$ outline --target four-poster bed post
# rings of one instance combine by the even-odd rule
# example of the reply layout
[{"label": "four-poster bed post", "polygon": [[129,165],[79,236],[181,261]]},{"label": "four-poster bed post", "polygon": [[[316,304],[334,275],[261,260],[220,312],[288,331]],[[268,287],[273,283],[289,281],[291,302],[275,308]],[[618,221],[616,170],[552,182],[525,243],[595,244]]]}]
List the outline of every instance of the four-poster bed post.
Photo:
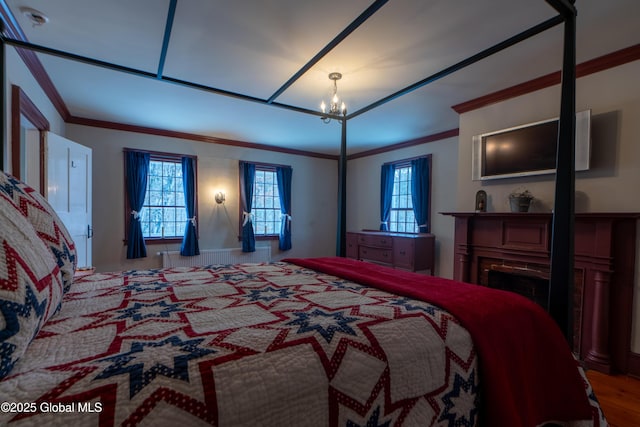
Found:
[{"label": "four-poster bed post", "polygon": [[338,164],[338,211],[337,228],[336,251],[336,255],[342,257],[346,257],[346,179],[347,169],[346,146],[347,120],[344,116],[341,121],[341,142],[339,159]]},{"label": "four-poster bed post", "polygon": [[562,330],[570,346],[572,346],[573,332],[574,255],[575,153],[575,110],[576,18],[576,10],[572,3],[566,0],[546,0],[564,17],[564,39],[561,90],[561,105],[559,121],[556,168],[554,209],[553,213],[549,289],[548,305],[550,314]]}]

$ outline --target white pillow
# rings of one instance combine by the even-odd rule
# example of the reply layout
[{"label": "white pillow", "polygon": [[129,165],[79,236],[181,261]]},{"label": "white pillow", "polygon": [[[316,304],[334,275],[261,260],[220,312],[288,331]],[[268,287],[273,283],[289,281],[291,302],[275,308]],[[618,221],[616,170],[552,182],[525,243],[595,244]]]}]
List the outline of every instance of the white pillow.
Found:
[{"label": "white pillow", "polygon": [[60,270],[52,254],[19,208],[0,190],[0,380],[8,375],[17,361],[24,353],[29,344],[37,334],[42,326],[60,307],[63,294],[63,285]]},{"label": "white pillow", "polygon": [[38,235],[53,255],[61,271],[65,293],[68,291],[72,283],[77,263],[77,255],[75,245],[65,225],[44,197],[31,187],[8,174],[0,171],[0,192],[5,194],[28,220]]}]

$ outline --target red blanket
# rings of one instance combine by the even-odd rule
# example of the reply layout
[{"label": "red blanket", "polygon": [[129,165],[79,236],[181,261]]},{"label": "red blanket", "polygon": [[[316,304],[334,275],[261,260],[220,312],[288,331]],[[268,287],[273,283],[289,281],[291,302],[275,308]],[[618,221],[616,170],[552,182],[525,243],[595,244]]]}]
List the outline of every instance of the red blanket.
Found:
[{"label": "red blanket", "polygon": [[591,419],[592,415],[585,390],[585,385],[577,369],[577,364],[559,328],[541,307],[517,294],[435,277],[394,270],[369,263],[343,258],[288,259],[284,261],[398,294],[422,300],[438,306],[453,314],[470,333],[478,352],[482,390],[481,426],[532,427],[551,421],[565,421]]}]

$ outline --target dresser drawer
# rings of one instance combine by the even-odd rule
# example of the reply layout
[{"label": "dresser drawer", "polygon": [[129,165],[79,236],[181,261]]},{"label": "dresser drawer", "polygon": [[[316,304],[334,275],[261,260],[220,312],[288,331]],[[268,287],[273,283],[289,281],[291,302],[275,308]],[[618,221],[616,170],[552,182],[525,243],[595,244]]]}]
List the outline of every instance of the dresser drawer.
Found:
[{"label": "dresser drawer", "polygon": [[414,239],[395,239],[393,249],[394,265],[398,267],[413,270],[415,266],[415,259],[416,255],[415,250],[415,244]]},{"label": "dresser drawer", "polygon": [[378,262],[391,264],[393,261],[393,257],[392,250],[388,249],[381,248],[368,246],[359,246],[359,259],[366,260]]},{"label": "dresser drawer", "polygon": [[389,236],[380,236],[376,235],[358,234],[358,244],[361,245],[371,246],[385,248],[391,248],[393,245],[393,238]]},{"label": "dresser drawer", "polygon": [[361,232],[346,232],[346,256],[348,257],[411,271],[428,271],[433,275],[434,270],[435,236],[427,233],[421,234],[382,232],[370,230],[365,230]]}]

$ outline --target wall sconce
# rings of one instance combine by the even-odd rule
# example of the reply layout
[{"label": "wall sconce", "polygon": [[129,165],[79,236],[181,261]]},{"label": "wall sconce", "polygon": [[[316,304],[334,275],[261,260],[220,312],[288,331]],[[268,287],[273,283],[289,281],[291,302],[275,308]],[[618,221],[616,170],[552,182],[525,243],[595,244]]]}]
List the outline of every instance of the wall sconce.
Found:
[{"label": "wall sconce", "polygon": [[225,202],[225,193],[222,191],[220,191],[216,193],[214,197],[217,204],[221,204]]}]

